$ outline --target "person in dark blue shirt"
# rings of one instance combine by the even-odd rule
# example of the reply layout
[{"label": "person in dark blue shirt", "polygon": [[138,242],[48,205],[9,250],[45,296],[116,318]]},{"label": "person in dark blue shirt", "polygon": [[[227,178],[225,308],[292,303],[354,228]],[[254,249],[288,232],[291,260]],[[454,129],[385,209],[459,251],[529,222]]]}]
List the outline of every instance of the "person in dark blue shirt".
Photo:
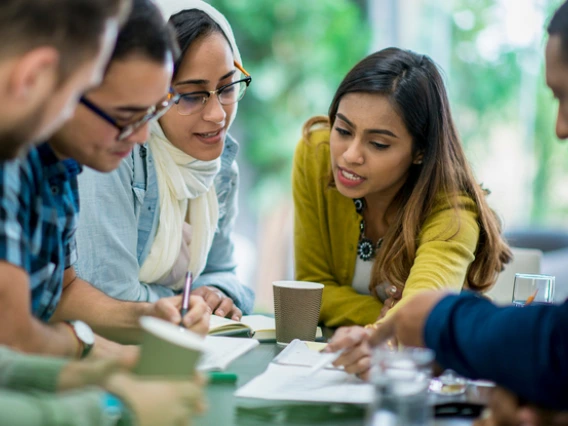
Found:
[{"label": "person in dark blue shirt", "polygon": [[[568,410],[568,301],[558,306],[497,307],[488,300],[473,293],[458,295],[436,292],[418,294],[394,315],[375,329],[352,327],[340,329],[329,344],[328,351],[335,351],[343,348],[347,349],[337,361],[335,365],[344,365],[348,372],[367,378],[370,366],[370,348],[394,337],[401,343],[408,346],[424,346],[435,350],[436,360],[442,367],[452,369],[464,376],[491,380],[519,396],[520,401],[527,401],[553,410]],[[559,140],[568,139],[568,1],[555,12],[548,28],[549,38],[546,48],[546,82],[559,102],[556,131]]]}]

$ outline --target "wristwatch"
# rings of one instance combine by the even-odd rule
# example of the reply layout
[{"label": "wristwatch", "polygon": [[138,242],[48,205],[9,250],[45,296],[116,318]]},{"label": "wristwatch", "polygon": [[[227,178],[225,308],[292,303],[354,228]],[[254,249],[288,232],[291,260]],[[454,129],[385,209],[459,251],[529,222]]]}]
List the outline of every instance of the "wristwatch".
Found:
[{"label": "wristwatch", "polygon": [[94,346],[95,338],[94,334],[92,330],[85,322],[77,320],[71,321],[65,321],[66,324],[69,325],[72,331],[82,347],[82,351],[79,358],[85,358],[90,352]]}]

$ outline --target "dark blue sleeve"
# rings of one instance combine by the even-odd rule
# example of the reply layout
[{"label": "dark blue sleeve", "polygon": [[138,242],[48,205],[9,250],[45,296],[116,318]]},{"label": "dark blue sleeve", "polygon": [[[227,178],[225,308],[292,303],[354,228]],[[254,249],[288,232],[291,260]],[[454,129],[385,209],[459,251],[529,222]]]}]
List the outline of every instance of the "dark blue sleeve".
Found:
[{"label": "dark blue sleeve", "polygon": [[555,409],[568,409],[568,301],[558,306],[498,307],[485,299],[469,293],[458,296],[449,296],[441,300],[428,317],[424,332],[425,345],[434,350],[439,364],[446,368],[450,368],[462,375],[475,379],[487,379],[495,382],[523,398],[540,405]]}]

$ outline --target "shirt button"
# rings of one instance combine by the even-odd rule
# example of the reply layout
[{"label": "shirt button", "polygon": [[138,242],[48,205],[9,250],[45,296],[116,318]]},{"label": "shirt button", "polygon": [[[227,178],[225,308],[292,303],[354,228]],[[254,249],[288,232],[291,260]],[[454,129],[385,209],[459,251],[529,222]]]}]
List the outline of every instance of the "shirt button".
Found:
[{"label": "shirt button", "polygon": [[51,191],[53,195],[55,195],[59,194],[59,188],[56,186],[51,186]]}]

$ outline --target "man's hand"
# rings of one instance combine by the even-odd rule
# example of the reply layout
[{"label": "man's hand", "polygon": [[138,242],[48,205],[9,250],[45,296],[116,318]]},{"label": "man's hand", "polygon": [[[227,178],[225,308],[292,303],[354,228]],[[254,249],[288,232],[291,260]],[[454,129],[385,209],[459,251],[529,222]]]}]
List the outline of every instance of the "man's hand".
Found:
[{"label": "man's hand", "polygon": [[85,360],[111,360],[123,368],[131,370],[137,364],[140,354],[140,347],[133,345],[123,345],[106,339],[95,334],[95,343],[91,351]]},{"label": "man's hand", "polygon": [[561,412],[543,409],[532,405],[521,405],[517,396],[505,389],[498,387],[493,390],[489,404],[490,413],[489,416],[476,422],[474,426],[568,426],[568,412]]},{"label": "man's hand", "polygon": [[[205,302],[202,297],[192,294],[190,297],[190,311],[183,317],[183,325],[188,329],[194,332],[202,335],[206,335],[209,329],[210,310],[208,306]],[[180,313],[182,302],[182,295],[172,297],[163,298],[151,305],[148,315],[160,318],[172,323],[177,324],[182,323],[182,319]]]},{"label": "man's hand", "polygon": [[426,292],[415,295],[402,306],[394,315],[384,321],[370,337],[369,341],[372,346],[376,346],[387,341],[393,337],[400,343],[406,346],[424,347],[423,334],[426,321],[431,312],[440,300],[445,297],[449,293],[436,291],[434,292]]},{"label": "man's hand", "polygon": [[122,366],[118,360],[110,358],[94,358],[90,356],[83,360],[71,361],[66,364],[62,369],[59,375],[57,385],[57,391],[61,392],[81,388],[88,386],[98,386],[111,375],[116,373],[122,370]]},{"label": "man's hand", "polygon": [[203,297],[203,298],[214,314],[223,317],[227,317],[236,321],[240,321],[242,314],[241,310],[235,306],[233,300],[219,289],[211,286],[201,286],[192,291],[192,294]]},{"label": "man's hand", "polygon": [[346,372],[356,375],[364,380],[368,380],[369,373],[371,365],[371,349],[368,341],[373,330],[358,326],[339,328],[336,332],[326,348],[326,352],[335,352],[341,349],[345,350],[342,354],[333,364],[335,367],[344,366]]},{"label": "man's hand", "polygon": [[117,396],[127,404],[136,418],[136,424],[142,426],[167,425],[187,425],[192,414],[203,412],[205,408],[202,392],[202,388],[205,382],[202,376],[198,376],[192,381],[173,381],[145,380],[123,373],[116,373],[107,378],[102,387]]}]

